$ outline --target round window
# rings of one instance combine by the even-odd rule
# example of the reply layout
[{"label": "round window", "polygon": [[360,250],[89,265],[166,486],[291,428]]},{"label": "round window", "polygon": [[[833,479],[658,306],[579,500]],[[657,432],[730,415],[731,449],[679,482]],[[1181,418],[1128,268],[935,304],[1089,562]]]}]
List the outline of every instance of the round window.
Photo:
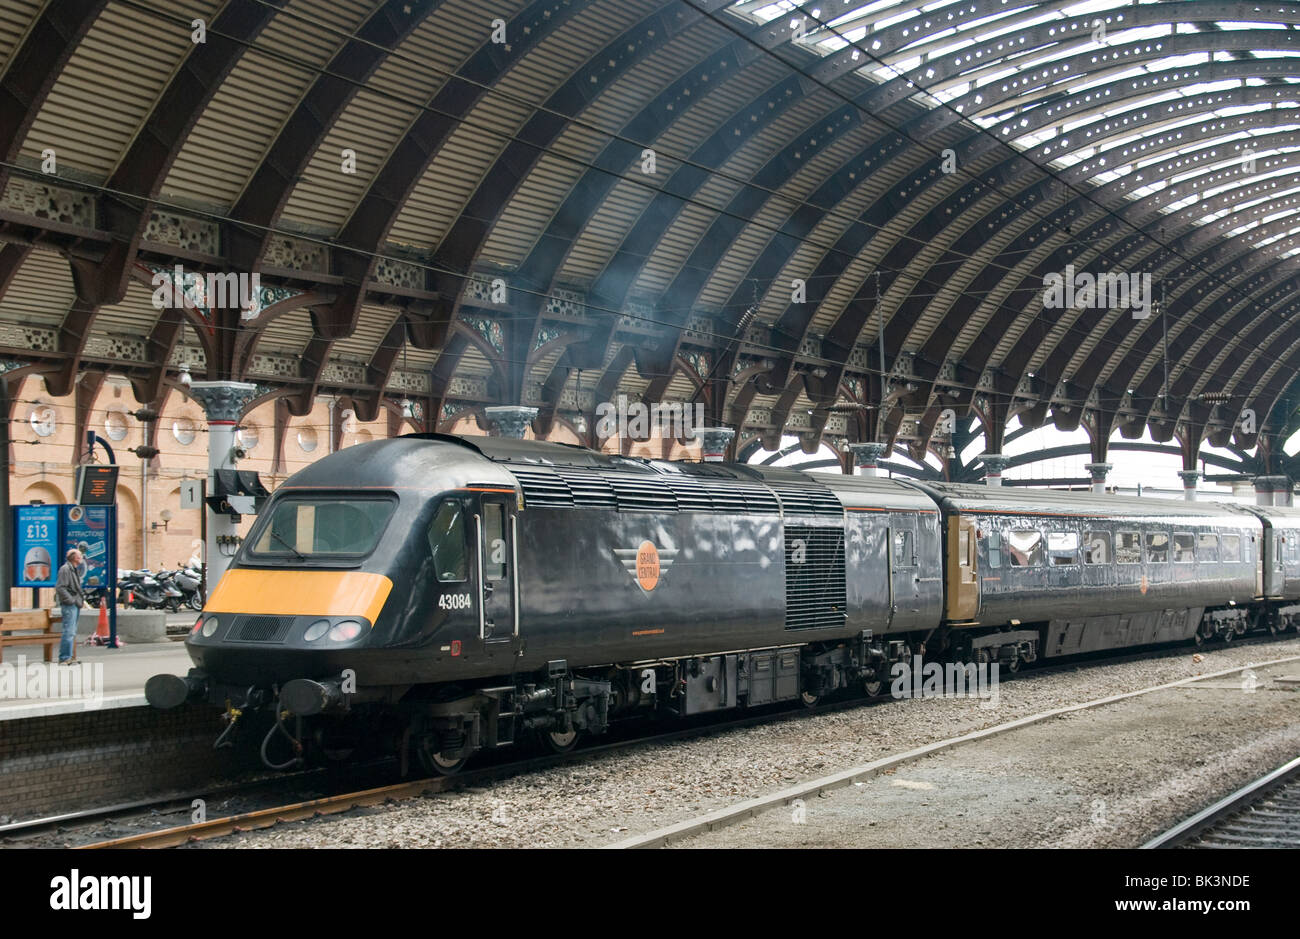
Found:
[{"label": "round window", "polygon": [[297,434],[297,442],[300,449],[304,452],[309,453],[314,451],[318,445],[318,436],[316,430],[311,427],[302,427]]},{"label": "round window", "polygon": [[239,443],[246,449],[250,450],[256,447],[260,439],[259,428],[255,424],[244,422],[237,433]]},{"label": "round window", "polygon": [[57,412],[53,406],[44,402],[38,402],[31,410],[29,414],[29,421],[34,432],[41,437],[48,437],[54,434],[57,429]]},{"label": "round window", "polygon": [[184,446],[189,446],[195,440],[197,433],[195,422],[189,418],[184,417],[173,420],[172,429],[172,433],[175,440],[180,444]]},{"label": "round window", "polygon": [[126,438],[129,428],[125,411],[115,409],[109,411],[105,418],[104,424],[105,432],[108,438],[114,441],[120,441]]}]

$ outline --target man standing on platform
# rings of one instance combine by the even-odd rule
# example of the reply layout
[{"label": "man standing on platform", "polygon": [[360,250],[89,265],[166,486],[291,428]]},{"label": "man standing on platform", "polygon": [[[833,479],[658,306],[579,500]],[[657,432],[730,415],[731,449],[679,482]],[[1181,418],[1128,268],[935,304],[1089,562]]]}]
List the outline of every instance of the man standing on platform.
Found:
[{"label": "man standing on platform", "polygon": [[59,664],[71,664],[76,642],[78,616],[85,599],[82,584],[81,574],[82,554],[75,548],[68,551],[65,557],[65,564],[59,568],[55,587],[56,599],[61,608],[62,620],[62,637],[59,653]]}]

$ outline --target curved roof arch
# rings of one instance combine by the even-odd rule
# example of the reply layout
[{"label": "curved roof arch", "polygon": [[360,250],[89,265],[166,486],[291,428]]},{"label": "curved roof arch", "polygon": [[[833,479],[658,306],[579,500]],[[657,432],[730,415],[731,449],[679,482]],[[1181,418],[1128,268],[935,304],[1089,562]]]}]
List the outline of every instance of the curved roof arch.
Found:
[{"label": "curved roof arch", "polygon": [[[144,396],[162,394],[182,361],[212,376],[251,379],[287,396],[297,414],[319,393],[347,393],[364,416],[396,398],[418,398],[430,427],[488,403],[538,405],[540,430],[593,413],[596,403],[619,393],[705,403],[709,418],[761,440],[875,437],[923,456],[946,409],[980,416],[991,449],[1000,446],[1007,419],[1088,428],[1100,461],[1112,431],[1178,440],[1194,454],[1202,439],[1255,447],[1238,415],[1252,409],[1270,454],[1295,425],[1290,391],[1300,359],[1300,3],[1143,0],[277,0],[13,2],[0,28],[0,353],[66,391],[82,369],[124,371]],[[263,291],[251,304],[152,311],[137,283],[179,264],[194,272],[259,274]],[[1044,306],[1049,278],[1066,273],[1135,275],[1153,291],[1145,318],[1117,305]]]}]

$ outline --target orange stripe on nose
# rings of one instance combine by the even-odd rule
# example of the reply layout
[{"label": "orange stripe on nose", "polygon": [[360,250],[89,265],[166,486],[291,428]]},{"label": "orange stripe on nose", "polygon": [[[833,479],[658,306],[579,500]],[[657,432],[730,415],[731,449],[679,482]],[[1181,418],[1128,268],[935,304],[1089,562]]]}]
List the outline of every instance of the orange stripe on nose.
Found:
[{"label": "orange stripe on nose", "polygon": [[207,612],[273,615],[356,616],[365,617],[373,626],[394,584],[389,578],[380,574],[350,571],[275,571],[238,568],[229,570],[224,574],[205,607]]}]

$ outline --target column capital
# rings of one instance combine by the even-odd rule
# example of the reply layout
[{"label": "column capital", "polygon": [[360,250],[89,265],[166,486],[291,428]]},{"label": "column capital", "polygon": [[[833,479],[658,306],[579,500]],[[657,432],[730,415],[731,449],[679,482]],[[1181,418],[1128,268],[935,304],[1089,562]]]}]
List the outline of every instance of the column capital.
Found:
[{"label": "column capital", "polygon": [[986,483],[990,486],[1000,486],[1002,472],[1010,462],[1010,458],[1001,454],[983,453],[978,456],[984,465]]},{"label": "column capital", "polygon": [[726,450],[731,441],[735,436],[735,430],[729,427],[700,427],[695,429],[695,436],[701,440],[703,460],[707,462],[723,462]]},{"label": "column capital", "polygon": [[524,438],[526,429],[538,415],[538,408],[530,407],[506,405],[507,406],[493,406],[484,408],[484,414],[489,423],[497,427],[501,436],[519,439]]},{"label": "column capital", "polygon": [[1109,462],[1102,462],[1098,463],[1087,463],[1084,468],[1089,471],[1094,481],[1104,481],[1110,470],[1114,468],[1114,464]]},{"label": "column capital", "polygon": [[208,422],[237,423],[243,414],[244,409],[258,394],[258,386],[251,383],[230,381],[205,381],[192,383],[188,390],[188,394],[202,405]]},{"label": "column capital", "polygon": [[855,464],[863,470],[862,475],[873,476],[878,475],[878,462],[887,449],[887,445],[879,442],[855,442],[848,445],[853,455]]}]

